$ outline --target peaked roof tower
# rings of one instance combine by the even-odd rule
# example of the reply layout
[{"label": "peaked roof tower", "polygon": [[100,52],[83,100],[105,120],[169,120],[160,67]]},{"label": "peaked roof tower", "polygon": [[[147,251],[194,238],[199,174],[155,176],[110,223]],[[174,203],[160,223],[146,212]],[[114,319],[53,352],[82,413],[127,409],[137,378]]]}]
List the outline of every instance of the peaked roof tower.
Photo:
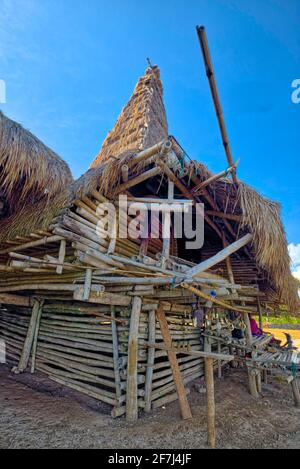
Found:
[{"label": "peaked roof tower", "polygon": [[126,151],[138,151],[151,146],[168,137],[168,127],[165,109],[163,102],[163,94],[162,83],[160,79],[160,69],[156,66],[152,66],[147,68],[146,72],[138,81],[131,98],[121,112],[114,127],[108,134],[102,145],[101,149],[91,165],[92,168],[99,166],[102,162],[106,161],[109,157],[116,157]]}]

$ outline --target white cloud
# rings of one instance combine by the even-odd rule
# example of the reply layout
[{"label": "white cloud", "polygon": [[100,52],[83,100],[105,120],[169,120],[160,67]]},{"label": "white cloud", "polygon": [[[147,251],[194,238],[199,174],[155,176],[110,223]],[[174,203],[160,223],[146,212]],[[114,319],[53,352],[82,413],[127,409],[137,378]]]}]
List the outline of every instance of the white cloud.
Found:
[{"label": "white cloud", "polygon": [[292,265],[291,268],[293,276],[299,280],[300,280],[300,243],[297,244],[291,243],[288,246],[289,253],[292,261]]},{"label": "white cloud", "polygon": [[292,262],[292,268],[293,270],[297,268],[298,266],[300,269],[300,243],[298,244],[290,243],[288,246],[289,252]]}]

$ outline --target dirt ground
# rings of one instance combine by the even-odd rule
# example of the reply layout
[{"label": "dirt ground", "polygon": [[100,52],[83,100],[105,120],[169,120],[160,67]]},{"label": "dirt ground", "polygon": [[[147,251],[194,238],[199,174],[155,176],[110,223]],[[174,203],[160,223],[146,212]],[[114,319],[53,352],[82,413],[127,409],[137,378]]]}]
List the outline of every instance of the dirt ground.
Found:
[{"label": "dirt ground", "polygon": [[[113,420],[110,416],[108,407],[94,400],[62,387],[40,375],[25,374],[16,376],[9,372],[9,366],[0,366],[0,402],[1,406],[0,425],[0,448],[90,448],[131,449],[135,448],[178,449],[206,448],[206,417],[205,396],[192,389],[189,399],[192,407],[193,421],[181,421],[177,401],[148,415],[143,414],[136,424],[127,424],[124,418]],[[290,388],[287,384],[273,380],[263,387],[262,396],[258,401],[251,397],[247,390],[247,382],[244,370],[227,369],[222,380],[216,380],[216,402],[217,414],[216,423],[218,448],[300,448],[300,409],[294,407]]]}]

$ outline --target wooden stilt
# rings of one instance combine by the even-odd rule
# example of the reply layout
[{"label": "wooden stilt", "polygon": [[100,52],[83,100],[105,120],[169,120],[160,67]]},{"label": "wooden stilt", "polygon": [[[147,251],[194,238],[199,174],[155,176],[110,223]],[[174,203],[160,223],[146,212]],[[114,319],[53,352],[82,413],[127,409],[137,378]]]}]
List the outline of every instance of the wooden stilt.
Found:
[{"label": "wooden stilt", "polygon": [[262,389],[261,373],[258,369],[256,376],[256,382],[257,392],[260,393],[261,393]]},{"label": "wooden stilt", "polygon": [[291,381],[291,385],[294,399],[295,405],[296,407],[300,407],[300,393],[298,384],[297,379],[298,378],[296,378]]},{"label": "wooden stilt", "polygon": [[[148,350],[147,369],[146,373],[145,392],[145,409],[144,407],[145,412],[151,412],[151,398],[152,390],[153,368],[155,356],[155,348],[149,348]],[[150,343],[155,343],[155,330],[156,324],[155,311],[150,311],[149,316],[149,321],[148,326],[149,328],[148,339]]]},{"label": "wooden stilt", "polygon": [[248,368],[248,373],[249,387],[250,393],[254,398],[258,398],[259,396],[257,389],[256,374],[256,373],[254,369]]},{"label": "wooden stilt", "polygon": [[215,421],[215,410],[214,387],[214,379],[213,364],[214,360],[211,358],[205,358],[205,375],[206,383],[207,405],[207,430],[208,444],[210,448],[215,448],[216,444]]},{"label": "wooden stilt", "polygon": [[[177,392],[181,411],[182,417],[184,419],[188,419],[192,418],[192,416],[189,404],[187,398],[177,359],[175,351],[170,350],[166,353],[168,353],[168,358],[172,369],[173,377]],[[161,331],[165,346],[170,349],[172,346],[172,340],[165,314],[161,306],[156,313],[160,326]]]},{"label": "wooden stilt", "polygon": [[131,315],[128,348],[127,382],[126,411],[126,421],[136,421],[138,417],[138,390],[137,373],[138,351],[138,333],[140,312],[141,312],[142,301],[140,297],[137,296],[133,299]]}]

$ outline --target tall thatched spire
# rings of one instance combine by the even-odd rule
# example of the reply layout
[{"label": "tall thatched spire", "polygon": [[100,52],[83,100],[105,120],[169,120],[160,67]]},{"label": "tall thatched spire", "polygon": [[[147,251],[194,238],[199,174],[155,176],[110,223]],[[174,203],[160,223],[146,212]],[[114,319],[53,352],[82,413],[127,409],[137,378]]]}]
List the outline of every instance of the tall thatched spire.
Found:
[{"label": "tall thatched spire", "polygon": [[108,134],[101,147],[100,151],[91,165],[94,168],[110,157],[116,157],[125,151],[129,150],[136,151],[146,148],[168,137],[168,128],[166,116],[162,95],[163,94],[159,68],[156,66],[152,66],[147,69],[145,74],[139,80],[129,101],[122,111],[114,127]]}]

